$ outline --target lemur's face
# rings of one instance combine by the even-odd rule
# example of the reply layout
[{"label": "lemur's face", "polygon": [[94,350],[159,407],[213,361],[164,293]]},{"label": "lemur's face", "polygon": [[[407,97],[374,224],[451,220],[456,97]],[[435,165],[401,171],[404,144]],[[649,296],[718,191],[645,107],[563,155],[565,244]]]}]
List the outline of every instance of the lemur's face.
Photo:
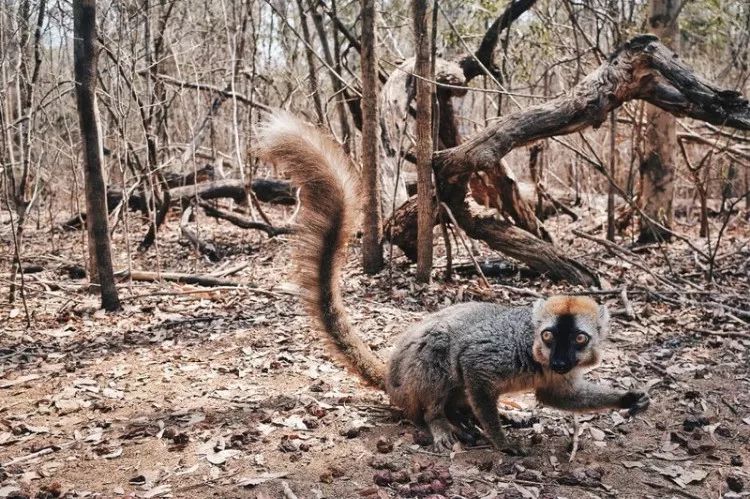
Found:
[{"label": "lemur's face", "polygon": [[545,300],[540,300],[534,305],[533,318],[535,335],[533,347],[533,358],[544,367],[560,374],[569,373],[574,367],[592,367],[599,363],[598,343],[606,335],[608,328],[608,314],[606,308],[600,307],[590,298],[569,296],[555,296]]}]

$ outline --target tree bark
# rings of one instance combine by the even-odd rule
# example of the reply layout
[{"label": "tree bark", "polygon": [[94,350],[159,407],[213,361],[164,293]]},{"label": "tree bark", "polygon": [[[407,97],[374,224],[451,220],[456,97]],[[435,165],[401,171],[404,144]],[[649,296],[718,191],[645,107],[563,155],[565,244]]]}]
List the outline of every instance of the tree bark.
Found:
[{"label": "tree bark", "polygon": [[372,274],[379,272],[383,266],[380,177],[378,155],[378,71],[375,23],[375,0],[362,0],[361,18],[362,24],[361,47],[362,91],[362,167],[364,216],[363,229],[363,265],[365,273]]},{"label": "tree bark", "polygon": [[433,230],[435,219],[433,198],[434,194],[432,176],[433,134],[432,112],[434,99],[433,94],[434,67],[432,63],[432,56],[430,32],[431,16],[427,6],[427,0],[413,0],[412,5],[416,55],[414,70],[416,81],[416,124],[417,192],[418,228],[417,237],[417,264],[416,279],[420,282],[430,282],[433,256]]},{"label": "tree bark", "polygon": [[74,66],[78,115],[84,151],[85,194],[86,198],[89,258],[89,274],[92,282],[99,284],[101,294],[102,306],[105,310],[113,311],[121,308],[114,278],[108,222],[105,185],[102,166],[103,153],[99,130],[96,98],[97,66],[98,51],[96,44],[97,37],[96,22],[96,0],[73,0],[74,24]]},{"label": "tree bark", "polygon": [[[646,109],[645,150],[644,158],[640,166],[642,210],[645,214],[667,228],[671,228],[673,220],[673,208],[675,165],[675,152],[677,147],[676,128],[676,119],[670,113],[648,103]],[[677,0],[650,0],[650,10],[649,21],[651,32],[658,36],[665,45],[674,51],[679,51],[679,30],[676,17],[679,11],[681,2]],[[670,234],[641,216],[638,241],[642,243],[670,240]]]}]

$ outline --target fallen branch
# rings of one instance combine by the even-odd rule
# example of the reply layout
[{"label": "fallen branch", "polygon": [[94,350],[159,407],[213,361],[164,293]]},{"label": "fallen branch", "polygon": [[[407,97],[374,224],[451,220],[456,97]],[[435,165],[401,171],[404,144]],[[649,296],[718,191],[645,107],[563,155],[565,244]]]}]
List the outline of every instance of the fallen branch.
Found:
[{"label": "fallen branch", "polygon": [[71,442],[60,445],[53,445],[49,446],[27,455],[18,457],[4,463],[0,467],[1,468],[7,468],[14,465],[29,461],[66,448],[70,447],[77,442]]},{"label": "fallen branch", "polygon": [[714,336],[735,338],[748,339],[750,340],[750,334],[744,332],[736,331],[731,331],[711,330],[703,328],[695,329],[695,333],[696,332],[704,336]]},{"label": "fallen branch", "polygon": [[189,200],[197,198],[204,199],[230,198],[239,203],[244,203],[247,199],[247,193],[241,180],[235,179],[225,179],[174,188],[170,189],[170,195],[176,202],[179,200]]},{"label": "fallen branch", "polygon": [[199,201],[199,205],[207,215],[212,217],[226,220],[235,225],[244,229],[253,229],[265,231],[270,238],[278,235],[294,233],[292,227],[280,227],[276,228],[269,224],[252,220],[240,214],[231,212],[217,207],[205,202]]},{"label": "fallen branch", "polygon": [[569,462],[573,462],[576,456],[577,452],[579,448],[580,432],[580,427],[577,414],[572,414],[573,420],[573,434],[572,439],[571,450],[569,458]]},{"label": "fallen branch", "polygon": [[213,277],[225,277],[236,273],[245,268],[249,266],[249,262],[243,262],[239,264],[232,267],[218,270],[210,273],[209,275]]},{"label": "fallen branch", "polygon": [[180,282],[186,284],[194,284],[211,287],[214,286],[239,287],[243,285],[238,282],[210,276],[184,273],[170,272],[158,272],[134,270],[126,271],[116,273],[116,277],[129,278],[135,281],[155,282],[162,281]]}]

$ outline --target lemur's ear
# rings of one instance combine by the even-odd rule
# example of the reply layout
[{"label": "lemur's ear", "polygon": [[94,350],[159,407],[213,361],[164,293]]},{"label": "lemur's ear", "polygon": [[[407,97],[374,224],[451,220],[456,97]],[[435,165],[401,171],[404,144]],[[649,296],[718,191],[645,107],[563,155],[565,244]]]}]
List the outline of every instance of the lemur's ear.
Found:
[{"label": "lemur's ear", "polygon": [[610,326],[610,315],[608,310],[605,305],[599,305],[598,309],[598,327],[600,336],[604,338],[609,334]]}]

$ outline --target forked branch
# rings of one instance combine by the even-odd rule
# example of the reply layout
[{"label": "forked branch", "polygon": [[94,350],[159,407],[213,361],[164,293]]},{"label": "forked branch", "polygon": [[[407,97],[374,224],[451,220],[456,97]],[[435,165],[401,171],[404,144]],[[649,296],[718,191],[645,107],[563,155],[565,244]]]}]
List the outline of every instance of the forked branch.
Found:
[{"label": "forked branch", "polygon": [[467,199],[467,184],[472,173],[479,172],[500,173],[501,159],[514,149],[540,139],[572,133],[591,126],[598,127],[604,122],[609,112],[627,101],[637,99],[645,100],[677,116],[686,116],[715,124],[750,130],[750,108],[746,99],[737,92],[719,89],[696,74],[653,35],[641,35],[633,38],[617,50],[598,68],[564,96],[538,106],[509,115],[455,147],[436,152],[432,163],[437,176],[440,199],[449,205],[458,222],[470,237],[483,240],[492,247],[522,261],[534,269],[555,279],[565,279],[571,282],[589,284],[596,282],[596,276],[584,266],[559,252],[552,245],[526,234],[507,222],[497,219],[493,213],[479,213],[474,203]]}]

